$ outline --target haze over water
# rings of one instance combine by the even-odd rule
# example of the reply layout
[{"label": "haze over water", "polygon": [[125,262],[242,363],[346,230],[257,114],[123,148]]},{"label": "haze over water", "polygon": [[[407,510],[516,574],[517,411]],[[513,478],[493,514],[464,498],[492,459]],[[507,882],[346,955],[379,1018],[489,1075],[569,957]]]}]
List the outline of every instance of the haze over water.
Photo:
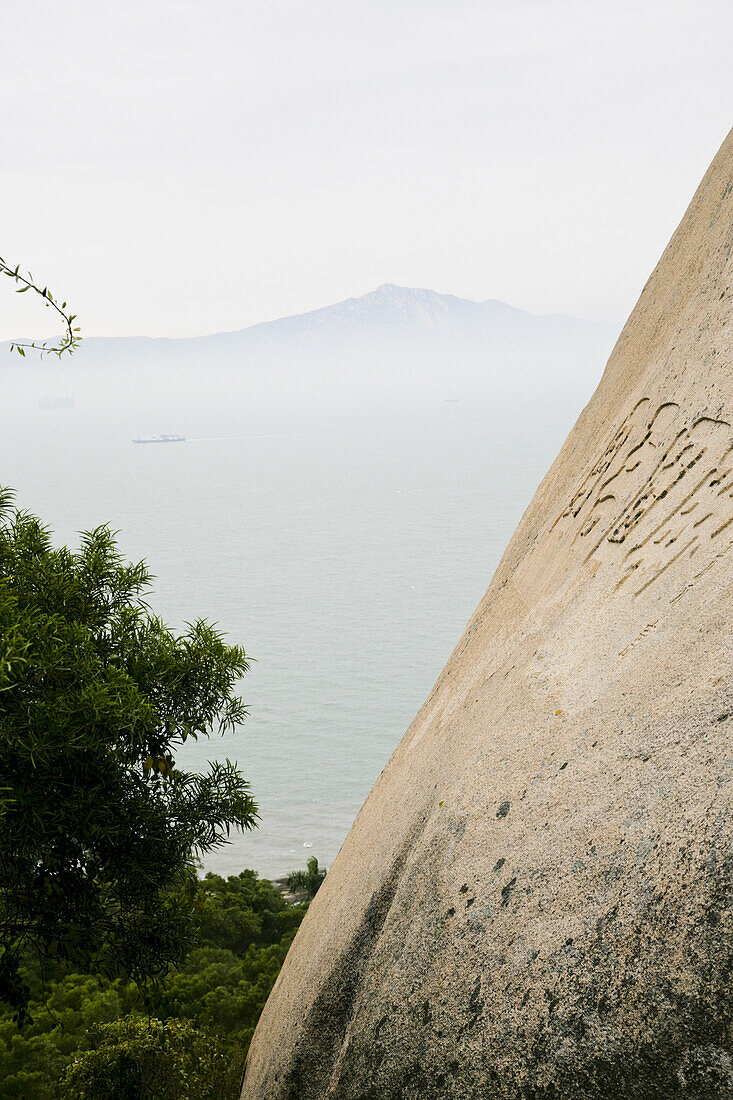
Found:
[{"label": "haze over water", "polygon": [[[149,602],[175,628],[201,615],[215,621],[231,640],[242,643],[255,662],[241,686],[251,714],[234,736],[189,744],[179,756],[185,764],[202,766],[213,756],[235,758],[250,781],[261,812],[260,827],[207,858],[206,868],[229,874],[251,866],[267,877],[281,875],[313,855],[330,865],[368,791],[428,693],[480,598],[527,503],[596,382],[603,362],[592,362],[583,383],[573,387],[496,388],[470,394],[447,382],[428,396],[382,396],[290,401],[286,395],[249,394],[243,378],[230,375],[217,386],[176,384],[175,375],[126,372],[101,373],[72,367],[15,365],[3,371],[0,416],[0,483],[16,488],[18,505],[38,514],[52,527],[57,541],[77,545],[77,531],[109,522],[128,558],[145,557],[157,579]],[[135,445],[132,438],[154,432],[181,432],[188,437],[183,444]],[[38,402],[49,395],[73,398],[74,408],[44,411]]]}]

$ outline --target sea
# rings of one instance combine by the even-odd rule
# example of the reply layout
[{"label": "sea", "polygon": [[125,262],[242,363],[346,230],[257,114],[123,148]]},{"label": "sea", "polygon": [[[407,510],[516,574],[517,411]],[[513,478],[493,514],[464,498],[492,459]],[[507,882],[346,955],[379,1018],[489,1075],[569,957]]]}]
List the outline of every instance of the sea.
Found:
[{"label": "sea", "polygon": [[[117,532],[121,549],[131,559],[145,558],[155,577],[149,603],[175,630],[202,616],[244,647],[253,664],[240,685],[249,716],[233,734],[186,744],[178,755],[181,766],[204,769],[209,759],[236,759],[259,805],[259,826],[206,856],[203,869],[229,875],[251,867],[266,877],[280,877],[315,856],[324,868],[331,864],[370,788],[422,704],[486,588],[517,523],[600,375],[600,362],[578,386],[490,387],[478,393],[463,392],[450,378],[429,393],[385,392],[333,399],[315,391],[307,400],[274,391],[251,396],[242,377],[178,384],[174,370],[155,378],[143,369],[84,370],[54,364],[13,364],[0,374],[0,484],[14,488],[17,505],[42,517],[59,543],[77,546],[80,532],[105,523]],[[132,440],[153,433],[183,433],[185,443],[138,444]]]}]

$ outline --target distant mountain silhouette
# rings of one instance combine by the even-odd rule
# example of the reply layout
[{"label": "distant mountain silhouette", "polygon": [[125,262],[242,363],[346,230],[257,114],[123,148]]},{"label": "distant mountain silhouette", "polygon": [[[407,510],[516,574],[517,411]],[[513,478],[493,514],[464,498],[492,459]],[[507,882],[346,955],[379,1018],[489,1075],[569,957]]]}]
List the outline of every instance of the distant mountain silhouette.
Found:
[{"label": "distant mountain silhouette", "polygon": [[444,337],[466,339],[567,335],[602,335],[606,338],[615,332],[615,326],[582,320],[562,314],[534,315],[496,300],[477,302],[429,290],[384,284],[367,294],[312,311],[253,326],[239,331],[195,339],[201,340],[236,341],[245,344],[285,338],[314,343],[331,343],[370,339]]},{"label": "distant mountain silhouette", "polygon": [[615,326],[560,314],[536,315],[495,300],[477,302],[429,290],[385,284],[367,294],[308,312],[250,326],[241,330],[188,338],[86,338],[73,361],[75,367],[95,369],[133,367],[154,371],[157,367],[210,372],[237,369],[256,381],[302,384],[304,380],[328,386],[380,385],[380,380],[402,387],[447,380],[504,382],[582,379],[590,394],[611,350],[616,333]]}]

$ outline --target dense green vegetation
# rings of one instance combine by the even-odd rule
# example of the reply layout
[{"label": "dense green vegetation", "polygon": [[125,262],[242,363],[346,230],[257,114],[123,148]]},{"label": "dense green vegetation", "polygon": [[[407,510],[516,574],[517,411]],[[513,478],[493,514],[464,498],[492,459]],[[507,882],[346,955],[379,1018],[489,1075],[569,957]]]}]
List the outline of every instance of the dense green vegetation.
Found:
[{"label": "dense green vegetation", "polygon": [[150,1020],[128,1016],[122,1019],[93,1027],[88,1034],[88,1048],[80,1052],[65,1069],[61,1084],[63,1095],[69,1100],[182,1100],[223,1100],[232,1092],[232,1076],[226,1053],[221,1044],[187,1022]]},{"label": "dense green vegetation", "polygon": [[206,621],[199,620],[177,637],[150,611],[144,599],[151,580],[144,563],[126,564],[106,526],[84,535],[78,552],[53,546],[48,530],[34,517],[13,510],[9,492],[0,490],[0,1000],[12,1006],[21,1024],[27,1015],[30,990],[18,970],[22,959],[68,964],[73,972],[134,980],[141,986],[162,977],[186,956],[194,941],[194,899],[189,877],[196,857],[227,842],[231,829],[253,827],[258,810],[235,764],[211,762],[203,774],[182,769],[175,758],[186,740],[231,730],[246,714],[235,688],[249,664],[241,647],[229,645]]},{"label": "dense green vegetation", "polygon": [[[270,882],[260,879],[251,870],[225,880],[212,874],[190,883],[198,944],[160,986],[141,989],[135,981],[79,973],[67,962],[42,962],[30,956],[22,960],[21,975],[31,991],[30,1013],[34,1021],[19,1030],[11,1007],[0,1013],[0,1095],[3,1100],[51,1100],[128,1095],[119,1085],[118,1077],[129,1064],[132,1049],[136,1065],[154,1065],[157,1073],[168,1072],[165,1082],[158,1078],[151,1093],[140,1084],[129,1096],[217,1099],[236,1096],[244,1058],[257,1020],[307,906],[289,904]],[[157,1024],[148,1032],[148,1011],[156,1018],[195,1025],[163,1033]],[[171,1057],[167,1063],[153,1056],[162,1044]],[[102,1092],[101,1073],[118,1091]],[[182,1073],[188,1073],[186,1089],[176,1087]],[[189,1075],[201,1071],[201,1091]],[[100,1025],[121,1021],[112,1032]],[[91,1050],[96,1057],[85,1061],[83,1052]],[[75,1067],[74,1055],[79,1053],[80,1065]]]},{"label": "dense green vegetation", "polygon": [[151,579],[145,565],[124,562],[106,526],[83,535],[79,551],[54,547],[49,532],[36,517],[13,510],[11,494],[0,488],[0,1100],[228,1100],[237,1096],[245,1056],[257,1021],[300,922],[323,877],[316,859],[291,877],[297,905],[251,870],[226,879],[194,872],[199,856],[227,842],[231,829],[254,827],[258,814],[247,783],[233,763],[212,762],[203,773],[187,771],[175,759],[184,741],[233,729],[247,713],[235,689],[249,665],[244,652],[201,619],[176,636],[150,610],[144,598]]},{"label": "dense green vegetation", "polygon": [[62,1093],[69,1100],[205,1100],[224,1100],[232,1094],[233,1079],[226,1053],[221,1044],[189,1023],[177,1021],[148,1020],[128,1016],[122,1019],[93,1027],[88,1034],[88,1047],[79,1053],[65,1069],[61,1084]]},{"label": "dense green vegetation", "polygon": [[235,1095],[253,1029],[305,911],[249,870],[228,879],[195,875],[199,856],[227,842],[232,828],[252,828],[258,809],[236,764],[212,762],[203,773],[185,770],[175,758],[184,741],[230,731],[247,713],[235,690],[248,665],[245,653],[201,619],[176,636],[150,610],[144,598],[151,580],[145,565],[124,562],[106,526],[85,534],[78,552],[56,546],[38,518],[13,510],[11,494],[0,488],[0,1100],[118,1100],[224,1100]]}]

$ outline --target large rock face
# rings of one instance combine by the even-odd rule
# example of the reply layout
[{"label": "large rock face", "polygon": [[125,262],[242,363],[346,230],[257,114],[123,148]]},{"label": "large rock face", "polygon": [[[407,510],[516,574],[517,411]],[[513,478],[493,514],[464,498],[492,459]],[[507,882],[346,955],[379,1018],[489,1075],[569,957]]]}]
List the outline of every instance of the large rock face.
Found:
[{"label": "large rock face", "polygon": [[374,1100],[464,1098],[572,1100],[733,1096],[733,926],[731,859],[733,731],[733,130],[709,170],[618,341],[601,383],[539,489],[451,660],[366,801],[301,929],[263,1014],[250,1052],[243,1094],[249,1100]]}]

